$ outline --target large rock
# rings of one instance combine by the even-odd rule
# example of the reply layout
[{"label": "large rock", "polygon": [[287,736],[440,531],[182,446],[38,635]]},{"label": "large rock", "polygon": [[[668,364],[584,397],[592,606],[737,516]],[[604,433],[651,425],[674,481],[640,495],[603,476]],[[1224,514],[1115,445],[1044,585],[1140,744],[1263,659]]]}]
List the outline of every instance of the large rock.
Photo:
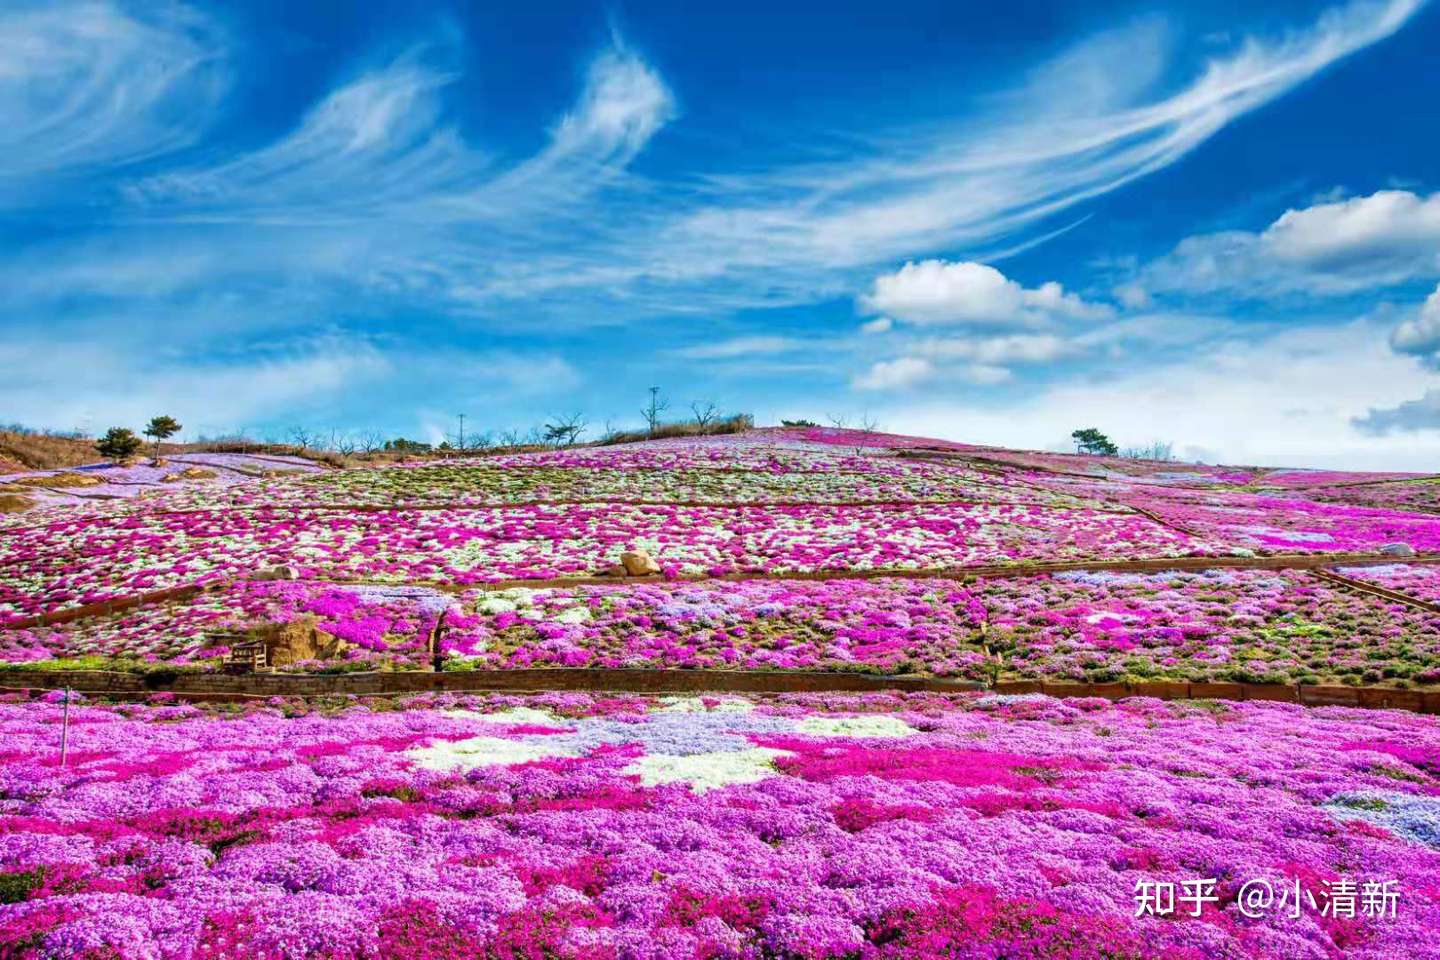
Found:
[{"label": "large rock", "polygon": [[0,495],[0,514],[16,514],[25,512],[34,506],[34,501],[22,496],[7,493]]},{"label": "large rock", "polygon": [[263,641],[267,648],[270,666],[280,667],[303,661],[332,659],[343,654],[352,645],[318,628],[316,618],[312,616],[303,616],[287,623],[271,625],[264,630]]},{"label": "large rock", "polygon": [[1381,547],[1379,551],[1383,555],[1399,557],[1415,557],[1416,551],[1409,544],[1401,542],[1396,542],[1387,544]]},{"label": "large rock", "polygon": [[623,552],[620,556],[620,562],[628,576],[638,576],[657,575],[661,573],[660,567],[645,550],[632,550]]}]

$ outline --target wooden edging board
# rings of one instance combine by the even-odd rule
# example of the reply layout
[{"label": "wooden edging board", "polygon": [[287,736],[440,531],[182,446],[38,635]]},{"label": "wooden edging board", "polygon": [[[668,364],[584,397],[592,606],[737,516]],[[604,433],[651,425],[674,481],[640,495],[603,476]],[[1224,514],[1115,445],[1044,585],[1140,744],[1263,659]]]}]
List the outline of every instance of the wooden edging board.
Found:
[{"label": "wooden edging board", "polygon": [[135,699],[162,692],[194,700],[243,700],[273,697],[389,696],[436,692],[507,692],[584,691],[646,694],[904,692],[951,693],[982,692],[1005,695],[1039,694],[1063,698],[1092,697],[1116,700],[1132,697],[1280,702],[1304,705],[1396,709],[1440,716],[1440,692],[1376,687],[1165,681],[1126,683],[1054,683],[1046,681],[1003,681],[990,686],[972,682],[916,677],[788,671],[763,672],[649,669],[618,670],[556,668],[445,673],[405,672],[326,675],[248,674],[182,674],[161,678],[101,671],[0,671],[0,689],[13,692],[69,689],[106,698]]}]

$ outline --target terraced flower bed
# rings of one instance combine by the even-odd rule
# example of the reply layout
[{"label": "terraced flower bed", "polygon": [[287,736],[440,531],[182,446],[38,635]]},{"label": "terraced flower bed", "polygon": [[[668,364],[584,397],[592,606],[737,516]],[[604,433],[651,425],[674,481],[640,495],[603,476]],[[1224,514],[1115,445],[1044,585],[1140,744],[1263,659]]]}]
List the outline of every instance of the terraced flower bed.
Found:
[{"label": "terraced flower bed", "polygon": [[1380,509],[1410,511],[1425,513],[1440,513],[1440,480],[1426,479],[1401,482],[1374,483],[1354,486],[1329,486],[1304,489],[1304,495],[1309,499]]},{"label": "terraced flower bed", "polygon": [[1440,552],[1440,516],[1368,508],[1274,495],[1215,493],[1206,498],[1178,493],[1158,494],[1138,484],[1118,498],[1124,503],[1151,511],[1163,519],[1207,538],[1260,554],[1281,553],[1374,551],[1390,543],[1404,543],[1417,552]]},{"label": "terraced flower bed", "polygon": [[68,764],[58,765],[60,704],[0,702],[0,891],[0,953],[14,957],[410,958],[933,957],[1120,958],[1433,957],[1440,920],[1440,734],[1428,717],[1257,704],[1180,704],[987,697],[826,697],[671,702],[554,694],[535,698],[455,698],[321,710],[281,702],[218,714],[180,705],[71,707]]},{"label": "terraced flower bed", "polygon": [[1041,490],[999,474],[905,462],[868,460],[832,470],[794,469],[777,464],[763,468],[606,468],[566,466],[510,466],[438,464],[341,471],[318,475],[302,483],[276,484],[237,492],[234,503],[407,505],[414,504],[482,505],[515,501],[572,501],[599,500],[699,502],[719,503],[901,501],[941,501],[1026,502],[1078,506],[1080,498]]},{"label": "terraced flower bed", "polygon": [[1432,603],[1440,604],[1440,565],[1426,564],[1407,564],[1400,563],[1361,567],[1339,567],[1336,572],[1354,579],[1364,581]]},{"label": "terraced flower bed", "polygon": [[420,587],[350,586],[299,581],[236,584],[221,592],[63,624],[0,633],[0,659],[18,668],[84,666],[139,670],[164,664],[214,670],[235,635],[265,624],[304,621],[350,645],[334,659],[288,665],[289,670],[417,669],[430,667],[429,636],[444,610],[446,670],[498,670],[550,667],[843,671],[882,675],[912,674],[974,681],[1027,680],[1104,682],[1157,680],[1422,687],[1440,685],[1440,615],[1345,590],[1303,572],[1216,569],[1197,573],[1078,573],[978,580],[917,579],[703,582],[650,581],[544,589],[468,590],[450,594]]},{"label": "terraced flower bed", "polygon": [[164,490],[172,484],[191,484],[203,482],[210,487],[222,487],[276,476],[318,473],[323,469],[314,462],[302,458],[271,455],[260,456],[234,453],[184,453],[167,456],[158,467],[148,459],[126,466],[101,464],[55,471],[32,471],[20,474],[0,476],[0,486],[24,487],[29,494],[48,501],[72,502],[80,497],[129,498],[145,493]]},{"label": "terraced flower bed", "polygon": [[1440,685],[1440,615],[1345,590],[1299,571],[1217,570],[1196,573],[1176,572],[1153,574],[1082,572],[992,582],[978,589],[988,609],[987,643],[1004,658],[1005,676],[1093,681],[1160,679],[1270,683],[1339,683],[1373,685]]},{"label": "terraced flower bed", "polygon": [[143,672],[164,666],[201,670],[217,670],[236,639],[255,639],[266,626],[302,622],[344,642],[344,654],[322,662],[306,660],[285,665],[292,672],[429,668],[428,638],[442,611],[460,612],[459,600],[427,588],[400,586],[347,586],[289,581],[239,582],[181,600],[142,605],[107,615],[100,615],[52,625],[0,631],[0,669],[100,669]]},{"label": "terraced flower bed", "polygon": [[588,575],[604,569],[625,549],[642,546],[658,559],[667,575],[940,567],[1066,559],[1164,557],[1223,553],[1224,547],[1174,531],[1140,515],[1008,505],[671,507],[590,504],[461,510],[363,512],[268,510],[137,516],[99,521],[85,518],[15,531],[0,542],[0,618],[12,619],[137,593],[243,574],[265,566],[289,565],[312,577],[467,583]]}]

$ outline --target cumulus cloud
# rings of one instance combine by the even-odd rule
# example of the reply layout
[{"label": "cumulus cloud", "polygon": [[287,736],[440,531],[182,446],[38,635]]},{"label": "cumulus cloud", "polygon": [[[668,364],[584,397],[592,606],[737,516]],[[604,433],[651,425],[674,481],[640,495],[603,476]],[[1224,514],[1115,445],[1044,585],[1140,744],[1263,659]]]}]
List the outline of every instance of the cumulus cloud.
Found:
[{"label": "cumulus cloud", "polygon": [[1391,334],[1390,342],[1393,349],[1400,353],[1425,357],[1431,365],[1440,364],[1440,283],[1426,299],[1415,317],[1400,324]]},{"label": "cumulus cloud", "polygon": [[1065,292],[1060,284],[1052,281],[1027,289],[992,266],[974,262],[950,262],[933,259],[907,263],[896,272],[875,277],[871,290],[859,299],[862,310],[884,313],[902,321],[920,325],[1037,326],[1057,318],[1096,319],[1111,315],[1109,307],[1088,303],[1073,294]]},{"label": "cumulus cloud", "polygon": [[1434,375],[1390,350],[1382,325],[1368,321],[1333,327],[1311,325],[1262,336],[1230,336],[1186,350],[1184,357],[1038,387],[1019,399],[991,402],[983,394],[946,396],[938,390],[921,400],[900,401],[873,411],[888,429],[920,435],[1043,449],[1076,428],[1093,422],[1124,446],[1164,439],[1180,450],[1204,448],[1220,462],[1370,469],[1434,470],[1434,451],[1417,446],[1412,435],[1383,436],[1354,422],[1373,408],[1397,405],[1434,387]]},{"label": "cumulus cloud", "polygon": [[893,328],[894,324],[893,320],[888,317],[880,317],[861,324],[861,332],[867,334],[879,334],[887,332]]},{"label": "cumulus cloud", "polygon": [[1432,389],[1426,391],[1420,399],[1403,402],[1395,406],[1387,408],[1372,408],[1367,414],[1352,421],[1355,428],[1366,434],[1381,436],[1397,433],[1413,433],[1428,430],[1440,430],[1440,390]]},{"label": "cumulus cloud", "polygon": [[1288,210],[1261,232],[1231,231],[1187,237],[1167,256],[1146,266],[1130,288],[1153,292],[1174,291],[1191,293],[1232,292],[1241,295],[1267,295],[1297,291],[1318,294],[1340,294],[1440,275],[1440,192],[1425,197],[1405,190],[1383,190],[1369,195]]},{"label": "cumulus cloud", "polygon": [[901,357],[893,360],[877,362],[853,380],[853,385],[859,390],[891,390],[910,387],[935,377],[936,370],[929,360],[916,357]]},{"label": "cumulus cloud", "polygon": [[1368,196],[1317,205],[1303,210],[1288,210],[1265,231],[1263,239],[1275,257],[1316,267],[1346,269],[1371,263],[1395,265],[1415,260],[1434,269],[1440,262],[1440,192],[1423,198],[1405,190],[1383,190]]}]

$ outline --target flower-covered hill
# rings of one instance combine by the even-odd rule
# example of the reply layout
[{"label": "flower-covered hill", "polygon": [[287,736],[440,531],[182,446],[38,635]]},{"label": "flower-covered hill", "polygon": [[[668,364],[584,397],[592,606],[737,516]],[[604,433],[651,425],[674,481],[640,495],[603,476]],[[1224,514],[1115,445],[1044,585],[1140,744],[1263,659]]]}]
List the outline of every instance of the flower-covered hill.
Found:
[{"label": "flower-covered hill", "polygon": [[39,701],[0,703],[0,954],[14,958],[437,960],[463,957],[662,958],[688,957],[883,958],[1429,958],[1440,954],[1440,734],[1429,717],[1259,704],[1061,701],[1040,697],[847,696],[653,701],[555,694],[525,699],[444,697],[319,711],[290,702],[217,713],[183,705],[71,706],[67,763],[57,763],[63,706]]},{"label": "flower-covered hill", "polygon": [[[1440,517],[1425,510],[1309,499],[1306,492],[1420,486],[1415,478],[1213,467],[1003,450],[857,431],[785,429],[505,456],[427,459],[335,471],[262,458],[207,459],[212,475],[169,484],[152,468],[121,468],[106,485],[129,496],[66,494],[42,510],[7,517],[0,543],[0,660],[8,666],[216,669],[237,634],[298,619],[344,642],[325,663],[302,658],[288,670],[414,669],[431,665],[431,639],[443,613],[446,670],[560,666],[835,670],[967,679],[1175,680],[1430,685],[1440,683],[1439,610],[1338,587],[1305,570],[1204,569],[1265,558],[1378,557],[1381,548],[1412,553],[1417,571],[1440,549]],[[597,578],[630,549],[647,550],[661,571],[653,578]]]}]

